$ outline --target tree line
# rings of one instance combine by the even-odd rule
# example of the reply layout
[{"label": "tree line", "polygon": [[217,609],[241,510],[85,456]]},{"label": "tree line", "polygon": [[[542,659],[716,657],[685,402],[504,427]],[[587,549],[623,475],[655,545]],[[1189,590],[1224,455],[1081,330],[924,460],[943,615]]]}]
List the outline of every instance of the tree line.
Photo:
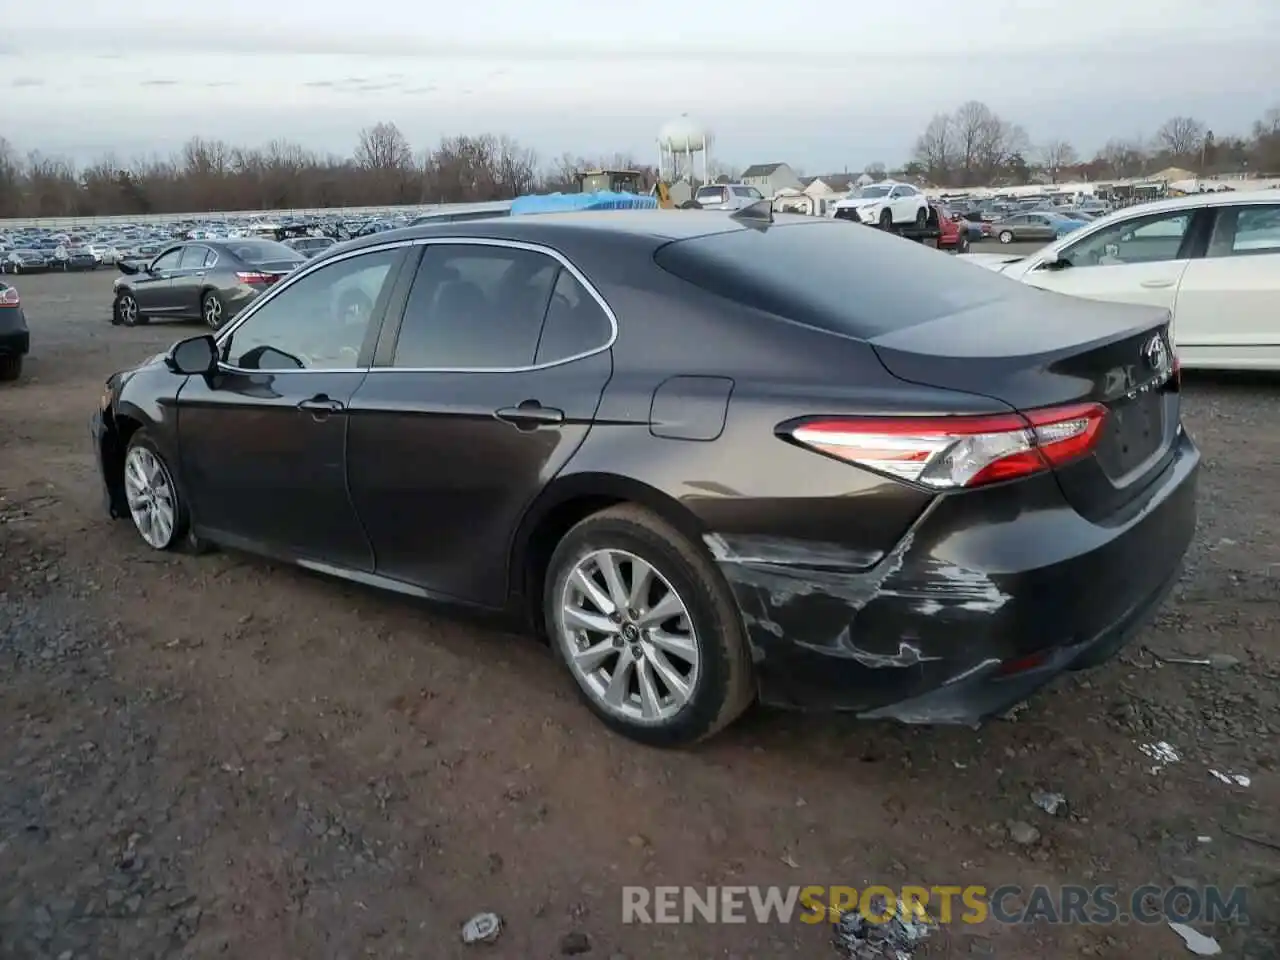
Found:
[{"label": "tree line", "polygon": [[111,155],[81,169],[64,159],[34,151],[24,156],[0,136],[0,217],[75,217],[371,206],[499,200],[530,193],[575,190],[577,170],[595,168],[640,170],[652,181],[655,171],[625,155],[585,158],[566,155],[547,163],[511,137],[491,135],[445,137],[433,148],[416,155],[404,134],[394,123],[382,122],[362,130],[351,157],[318,154],[288,140],[274,140],[259,148],[238,147],[220,140],[192,137],[174,157],[122,161]]},{"label": "tree line", "polygon": [[[0,136],[0,218],[124,215],[440,203],[509,199],[526,193],[576,189],[575,172],[585,168],[639,169],[651,182],[657,172],[626,154],[588,158],[565,155],[548,163],[511,137],[491,135],[445,137],[434,147],[417,154],[396,124],[382,121],[361,131],[350,157],[319,154],[288,140],[274,140],[259,148],[240,147],[215,139],[192,137],[174,157],[124,161],[109,155],[81,169],[64,159],[35,151],[24,156]],[[1167,120],[1150,140],[1112,138],[1088,160],[1066,140],[1052,139],[1034,145],[1024,128],[974,100],[949,113],[935,115],[916,141],[910,162],[890,172],[882,162],[869,165],[865,171],[878,180],[891,174],[949,187],[1020,185],[1039,179],[1054,182],[1140,177],[1174,165],[1201,175],[1247,172],[1280,175],[1280,106],[1266,111],[1246,135],[1217,135],[1200,119],[1178,115]],[[718,179],[733,179],[734,171],[721,168]]]},{"label": "tree line", "polygon": [[1198,176],[1244,173],[1280,175],[1280,105],[1267,110],[1247,134],[1216,134],[1202,119],[1177,115],[1166,120],[1149,140],[1139,137],[1109,139],[1090,159],[1069,142],[1055,137],[1034,145],[1023,126],[1001,117],[983,102],[968,101],[951,113],[935,114],[916,141],[912,158],[902,171],[940,186],[958,187],[1020,185],[1039,179],[1054,182],[1138,178],[1172,167],[1183,168]]}]

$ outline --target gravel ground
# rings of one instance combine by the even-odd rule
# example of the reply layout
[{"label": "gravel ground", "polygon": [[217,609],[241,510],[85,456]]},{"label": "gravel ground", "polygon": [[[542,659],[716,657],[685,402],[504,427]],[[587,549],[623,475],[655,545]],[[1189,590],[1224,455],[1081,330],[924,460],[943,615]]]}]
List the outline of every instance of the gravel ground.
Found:
[{"label": "gravel ground", "polygon": [[[480,622],[234,554],[159,557],[145,550],[129,526],[101,515],[86,424],[105,377],[196,328],[108,326],[110,273],[18,278],[34,337],[27,376],[0,391],[0,958],[89,958],[550,957],[585,949],[598,958],[837,957],[828,928],[803,925],[623,925],[622,884],[1072,884],[1249,886],[1250,923],[1205,926],[1230,957],[1275,957],[1280,934],[1280,851],[1256,840],[1280,841],[1280,640],[1280,550],[1273,519],[1280,510],[1280,395],[1275,381],[1193,379],[1186,391],[1186,423],[1205,450],[1200,533],[1179,591],[1151,629],[1106,668],[1064,679],[1009,719],[976,731],[916,729],[759,711],[699,751],[652,752],[611,736],[580,707],[543,647]],[[1166,925],[987,925],[939,932],[917,956],[1174,958],[1190,955]],[[462,946],[460,925],[483,909],[501,913],[505,929],[491,946]],[[1141,743],[1170,742],[1181,758],[1155,773]],[[1038,789],[1065,793],[1066,809],[1051,817],[1029,800]],[[1220,656],[1213,667],[1164,664],[1151,653]],[[1209,770],[1249,775],[1249,787],[1220,783]]]}]

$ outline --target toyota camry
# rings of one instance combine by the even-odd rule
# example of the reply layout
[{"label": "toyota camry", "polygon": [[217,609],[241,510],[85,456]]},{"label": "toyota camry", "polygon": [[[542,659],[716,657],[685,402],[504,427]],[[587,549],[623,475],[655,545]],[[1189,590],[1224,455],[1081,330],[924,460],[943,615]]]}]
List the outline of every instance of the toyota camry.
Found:
[{"label": "toyota camry", "polygon": [[1165,310],[1082,301],[1020,284],[896,237],[840,221],[771,214],[766,204],[735,213],[628,211],[526,216],[405,228],[336,246],[282,279],[218,331],[178,342],[165,355],[109,378],[91,425],[108,507],[155,550],[223,545],[414,596],[512,613],[548,640],[588,707],[615,730],[652,745],[688,744],[722,729],[755,701],[923,723],[976,723],[1011,706],[1064,671],[1099,664],[1148,621],[1175,581],[1194,530],[1198,451],[1180,423],[1180,383]]}]

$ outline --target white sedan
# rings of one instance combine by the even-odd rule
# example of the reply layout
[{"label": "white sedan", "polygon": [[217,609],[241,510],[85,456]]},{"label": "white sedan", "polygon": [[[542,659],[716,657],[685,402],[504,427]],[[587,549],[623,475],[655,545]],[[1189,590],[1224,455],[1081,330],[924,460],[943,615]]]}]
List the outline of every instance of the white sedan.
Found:
[{"label": "white sedan", "polygon": [[963,258],[1037,287],[1092,299],[1160,306],[1172,311],[1174,339],[1183,368],[1280,370],[1280,190],[1195,195],[1123,209],[1102,218],[1024,258],[976,253]]}]

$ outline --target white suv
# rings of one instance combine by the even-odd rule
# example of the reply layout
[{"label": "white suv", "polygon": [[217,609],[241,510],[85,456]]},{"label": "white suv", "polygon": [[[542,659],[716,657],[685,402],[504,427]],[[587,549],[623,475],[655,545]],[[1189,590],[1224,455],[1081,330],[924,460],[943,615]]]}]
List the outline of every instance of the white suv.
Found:
[{"label": "white suv", "polygon": [[846,198],[836,202],[833,217],[882,226],[914,224],[922,228],[927,224],[929,213],[928,198],[911,184],[884,181],[854,189]]}]

